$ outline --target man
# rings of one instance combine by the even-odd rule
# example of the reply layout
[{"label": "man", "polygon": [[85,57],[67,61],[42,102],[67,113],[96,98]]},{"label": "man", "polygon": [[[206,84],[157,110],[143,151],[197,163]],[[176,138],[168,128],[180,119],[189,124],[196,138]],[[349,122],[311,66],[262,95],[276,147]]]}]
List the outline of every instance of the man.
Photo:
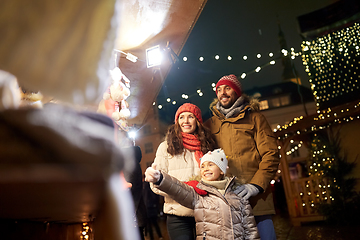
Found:
[{"label": "man", "polygon": [[206,121],[205,125],[210,128],[215,137],[218,144],[225,152],[229,161],[229,172],[233,175],[245,180],[246,184],[243,185],[241,190],[240,195],[249,200],[253,209],[260,236],[262,240],[271,239],[276,239],[275,231],[272,220],[272,215],[275,214],[273,199],[270,187],[270,182],[275,175],[278,168],[279,160],[278,148],[276,139],[265,117],[259,111],[259,103],[242,94],[241,85],[235,75],[229,75],[221,78],[216,85],[216,92],[217,98],[209,105],[213,115],[210,119]]}]

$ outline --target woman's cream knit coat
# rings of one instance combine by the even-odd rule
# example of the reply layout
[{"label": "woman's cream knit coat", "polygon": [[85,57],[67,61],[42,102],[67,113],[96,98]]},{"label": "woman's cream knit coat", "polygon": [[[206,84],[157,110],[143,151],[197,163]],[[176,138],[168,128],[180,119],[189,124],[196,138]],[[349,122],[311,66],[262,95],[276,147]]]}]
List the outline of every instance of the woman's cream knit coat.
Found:
[{"label": "woman's cream knit coat", "polygon": [[[155,160],[153,162],[157,164],[156,169],[166,173],[176,178],[181,181],[188,181],[195,176],[198,176],[200,173],[199,165],[196,161],[194,151],[190,151],[186,149],[183,154],[172,156],[167,152],[167,142],[163,141],[159,146],[157,150]],[[165,193],[153,187],[152,182],[150,185],[153,191],[158,194],[164,196],[165,203],[164,204],[164,213],[179,216],[194,216],[193,209],[187,208],[181,205],[172,199]]]}]

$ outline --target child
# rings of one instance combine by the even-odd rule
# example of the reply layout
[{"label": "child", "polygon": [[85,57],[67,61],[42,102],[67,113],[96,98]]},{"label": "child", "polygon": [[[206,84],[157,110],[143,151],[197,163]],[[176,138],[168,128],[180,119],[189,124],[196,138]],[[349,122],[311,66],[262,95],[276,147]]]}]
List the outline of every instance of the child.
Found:
[{"label": "child", "polygon": [[235,177],[225,177],[228,162],[223,149],[215,149],[214,151],[210,151],[201,158],[200,166],[201,182],[191,181],[186,184],[167,174],[168,173],[157,171],[155,163],[145,171],[145,181],[154,183],[154,187],[168,194],[170,197],[186,207],[194,209],[194,215],[196,223],[196,234],[198,240],[211,239],[232,239],[236,240],[241,239],[260,239],[251,207],[248,201],[238,196],[240,186],[235,183]]}]

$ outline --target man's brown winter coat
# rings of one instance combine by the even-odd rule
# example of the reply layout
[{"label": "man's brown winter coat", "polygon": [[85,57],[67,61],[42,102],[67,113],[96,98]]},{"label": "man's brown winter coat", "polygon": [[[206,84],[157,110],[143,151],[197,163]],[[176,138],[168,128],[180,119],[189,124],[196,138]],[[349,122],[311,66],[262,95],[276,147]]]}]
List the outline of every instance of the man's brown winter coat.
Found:
[{"label": "man's brown winter coat", "polygon": [[256,184],[266,191],[254,197],[250,198],[250,202],[255,216],[273,214],[275,214],[273,199],[270,187],[270,182],[274,177],[278,168],[279,160],[278,146],[275,136],[266,119],[260,112],[254,110],[255,106],[248,105],[235,117],[225,118],[223,114],[219,112],[215,105],[217,99],[210,105],[214,116],[205,122],[205,124],[215,136],[218,146],[224,150],[229,162],[229,173],[248,183]]},{"label": "man's brown winter coat", "polygon": [[229,180],[225,188],[224,196],[214,187],[205,184],[200,181],[196,187],[207,192],[207,195],[200,195],[190,186],[163,172],[162,171],[163,178],[159,185],[153,185],[157,188],[168,194],[172,198],[186,207],[194,209],[194,215],[196,223],[196,235],[198,240],[241,240],[260,239],[251,207],[249,202],[238,196],[234,177]]}]

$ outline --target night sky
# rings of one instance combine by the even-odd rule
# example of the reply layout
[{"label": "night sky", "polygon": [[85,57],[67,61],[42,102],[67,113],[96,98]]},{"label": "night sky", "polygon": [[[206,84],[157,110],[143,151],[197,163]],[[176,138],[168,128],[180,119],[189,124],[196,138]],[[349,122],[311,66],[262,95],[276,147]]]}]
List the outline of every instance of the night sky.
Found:
[{"label": "night sky", "polygon": [[[334,0],[271,0],[208,0],[196,24],[179,56],[180,60],[173,65],[157,98],[157,104],[164,106],[160,111],[162,118],[166,116],[168,121],[172,119],[177,108],[184,102],[190,102],[199,106],[204,114],[208,109],[209,104],[216,96],[211,87],[211,83],[216,83],[218,79],[225,75],[232,74],[239,76],[244,72],[248,73],[254,70],[257,66],[261,66],[281,56],[281,50],[278,38],[279,24],[284,34],[288,48],[294,47],[295,52],[300,52],[302,39],[298,25],[297,17],[325,7],[337,1]],[[253,88],[278,83],[282,80],[283,67],[278,59],[275,65],[269,65],[261,69],[261,71],[248,74],[245,79],[241,79],[244,92]],[[308,78],[304,70],[301,57],[297,57],[293,62],[304,86],[309,87]],[[200,88],[204,95],[200,98],[197,92]],[[189,98],[183,99],[181,94],[187,94]],[[218,54],[220,56],[219,60],[215,60],[214,56]],[[270,52],[274,53],[273,58],[268,57]],[[233,58],[230,62],[227,58],[228,54]],[[185,55],[188,59],[185,63],[182,59]],[[200,56],[204,57],[204,61],[199,61]],[[243,56],[247,56],[248,60],[243,60]],[[257,54],[261,54],[261,58],[257,58]],[[176,105],[171,104],[175,99]],[[166,99],[171,99],[170,104]]]}]

